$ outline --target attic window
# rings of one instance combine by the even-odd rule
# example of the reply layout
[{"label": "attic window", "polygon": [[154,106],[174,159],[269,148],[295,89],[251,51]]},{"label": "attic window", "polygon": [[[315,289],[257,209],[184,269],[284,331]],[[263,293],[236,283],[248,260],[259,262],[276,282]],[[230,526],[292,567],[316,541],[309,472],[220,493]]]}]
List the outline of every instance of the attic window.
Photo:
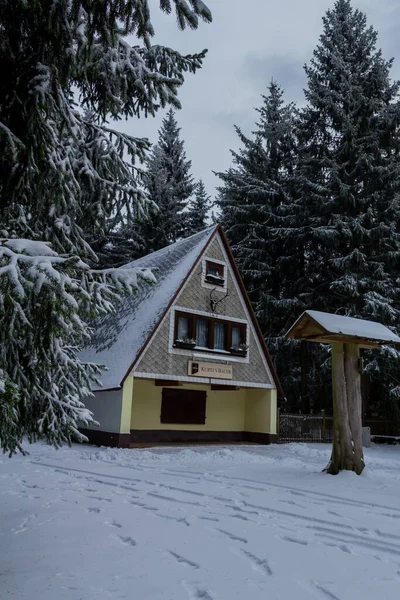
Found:
[{"label": "attic window", "polygon": [[206,262],[205,277],[205,281],[214,285],[219,286],[224,286],[225,282],[225,268],[223,264],[216,263],[212,261],[207,260]]}]

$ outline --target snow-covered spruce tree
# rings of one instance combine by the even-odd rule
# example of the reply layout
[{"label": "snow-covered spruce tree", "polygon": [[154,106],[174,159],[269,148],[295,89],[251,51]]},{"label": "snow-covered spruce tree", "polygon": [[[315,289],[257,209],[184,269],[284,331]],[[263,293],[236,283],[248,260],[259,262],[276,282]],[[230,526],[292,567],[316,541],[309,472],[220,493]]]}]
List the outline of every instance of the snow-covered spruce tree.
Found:
[{"label": "snow-covered spruce tree", "polygon": [[[89,270],[81,259],[96,261],[91,241],[100,236],[108,218],[133,212],[144,197],[136,184],[140,173],[137,163],[145,159],[148,142],[114,131],[106,125],[108,120],[151,114],[169,104],[179,108],[177,93],[186,72],[194,72],[201,66],[205,53],[182,57],[177,51],[150,43],[154,33],[147,0],[112,0],[92,2],[71,0],[31,2],[23,0],[3,0],[0,15],[0,53],[3,75],[0,90],[0,227],[3,238],[0,257],[0,406],[1,414],[0,445],[11,454],[20,446],[23,434],[32,440],[42,436],[54,445],[78,437],[77,420],[92,418],[80,404],[96,375],[94,367],[80,363],[77,357],[78,347],[88,332],[87,317],[112,308],[122,290],[132,290],[126,274],[113,270],[96,273]],[[174,7],[180,28],[198,27],[198,19],[211,20],[210,12],[200,0],[161,0],[160,9],[169,14]],[[52,243],[46,250],[30,244],[41,242]],[[28,261],[42,252],[47,259]]]},{"label": "snow-covered spruce tree", "polygon": [[[120,158],[116,152],[114,147],[102,139],[103,127],[96,131],[93,115],[86,114],[85,118],[90,126],[84,126],[85,138],[84,145],[92,149],[91,158],[96,165],[100,177],[96,182],[89,176],[82,178],[80,188],[81,192],[80,213],[77,217],[79,225],[83,232],[85,240],[90,246],[92,256],[88,256],[88,263],[97,268],[117,267],[130,262],[141,255],[141,249],[144,243],[136,226],[136,220],[147,211],[149,202],[142,190],[140,168],[133,170],[131,162],[120,163],[123,177],[116,181],[119,185],[108,189],[103,184],[103,180],[112,184],[112,173],[110,169],[118,163]],[[119,196],[121,190],[131,195],[131,199],[127,195],[126,202],[121,203]],[[143,159],[144,154],[137,158]],[[114,156],[109,156],[111,150]],[[128,144],[132,139],[128,138]]]},{"label": "snow-covered spruce tree", "polygon": [[297,196],[296,164],[297,160],[296,111],[293,105],[284,103],[282,90],[276,82],[272,81],[268,88],[268,94],[262,96],[263,103],[258,110],[259,119],[252,137],[246,137],[237,126],[236,130],[243,147],[237,152],[233,152],[233,165],[226,173],[218,173],[224,184],[219,189],[218,203],[221,210],[221,221],[225,228],[254,306],[264,334],[267,338],[287,395],[299,396],[299,378],[293,379],[293,373],[299,368],[294,365],[294,346],[298,346],[297,342],[285,342],[283,336],[295,319],[305,308],[298,294],[298,283],[304,268],[303,246],[297,244],[293,231],[295,224],[292,220],[292,205]]},{"label": "snow-covered spruce tree", "polygon": [[[399,327],[400,240],[399,233],[400,211],[399,194],[400,188],[399,138],[400,110],[398,91],[399,83],[390,81],[391,61],[386,61],[376,46],[377,33],[367,26],[366,15],[353,8],[348,0],[338,0],[324,18],[323,32],[310,64],[306,68],[308,83],[306,94],[307,104],[301,118],[302,194],[297,207],[300,237],[307,249],[308,264],[302,292],[308,307],[379,321],[389,326]],[[398,369],[399,352],[392,351],[374,359],[367,369],[381,380],[381,400],[387,403],[391,395],[399,398],[399,388],[388,376],[387,362],[392,363],[392,370]],[[348,460],[336,447],[329,468],[330,472],[338,472]],[[353,469],[359,471],[361,467],[353,456]],[[378,368],[384,356],[385,372]]]},{"label": "snow-covered spruce tree", "polygon": [[201,231],[207,227],[207,214],[211,207],[211,197],[207,194],[204,183],[200,178],[195,187],[194,195],[189,204],[189,209],[186,216],[186,221],[187,225],[184,230],[184,235],[186,237]]},{"label": "snow-covered spruce tree", "polygon": [[88,338],[90,331],[86,324],[87,319],[107,313],[121,294],[133,292],[138,283],[138,276],[154,282],[153,276],[147,271],[124,270],[121,274],[116,271],[93,271],[77,257],[60,256],[45,242],[20,239],[1,239],[0,244],[0,437],[3,450],[11,454],[21,446],[24,435],[31,442],[41,438],[56,446],[63,442],[86,439],[79,433],[78,424],[87,425],[92,419],[91,413],[85,408],[81,399],[90,394],[91,383],[95,381],[102,370],[98,365],[81,363],[77,358],[78,347]]},{"label": "snow-covered spruce tree", "polygon": [[183,141],[180,137],[180,132],[174,112],[171,108],[163,120],[160,130],[157,144],[153,147],[147,162],[147,169],[143,177],[145,187],[148,197],[152,204],[148,212],[148,216],[139,223],[139,230],[146,243],[144,254],[152,252],[171,244],[184,235],[187,212],[183,212],[194,189],[193,179],[190,173],[191,161],[187,160]]}]

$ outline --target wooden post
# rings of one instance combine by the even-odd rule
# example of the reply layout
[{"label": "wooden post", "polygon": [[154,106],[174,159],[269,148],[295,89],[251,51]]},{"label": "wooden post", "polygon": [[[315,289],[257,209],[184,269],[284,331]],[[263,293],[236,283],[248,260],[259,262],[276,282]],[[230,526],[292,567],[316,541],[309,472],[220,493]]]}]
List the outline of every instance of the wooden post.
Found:
[{"label": "wooden post", "polygon": [[360,475],[364,467],[362,450],[361,405],[360,376],[358,366],[359,347],[355,344],[332,343],[332,373],[333,395],[333,442],[332,455],[326,471],[331,474],[337,474],[342,470],[351,470]]},{"label": "wooden post", "polygon": [[304,339],[300,343],[300,355],[301,377],[301,408],[303,413],[308,414],[310,411],[310,405],[308,395],[308,350],[307,343]]},{"label": "wooden post", "polygon": [[353,470],[360,475],[365,465],[364,463],[362,441],[362,407],[361,384],[361,376],[359,366],[359,359],[360,353],[358,344],[345,344],[345,371],[349,419],[353,445],[353,455],[354,465]]},{"label": "wooden post", "polygon": [[325,410],[321,410],[322,419],[322,423],[321,432],[322,441],[325,442],[326,438],[326,419]]}]

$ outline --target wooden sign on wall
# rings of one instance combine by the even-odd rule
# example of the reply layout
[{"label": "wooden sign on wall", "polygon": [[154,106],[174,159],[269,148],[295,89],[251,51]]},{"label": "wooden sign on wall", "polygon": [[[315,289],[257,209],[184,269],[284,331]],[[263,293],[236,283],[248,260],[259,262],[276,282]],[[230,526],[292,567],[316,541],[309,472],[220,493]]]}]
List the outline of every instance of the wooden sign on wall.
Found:
[{"label": "wooden sign on wall", "polygon": [[210,378],[223,379],[232,379],[232,365],[192,361],[188,361],[188,375],[198,377]]}]

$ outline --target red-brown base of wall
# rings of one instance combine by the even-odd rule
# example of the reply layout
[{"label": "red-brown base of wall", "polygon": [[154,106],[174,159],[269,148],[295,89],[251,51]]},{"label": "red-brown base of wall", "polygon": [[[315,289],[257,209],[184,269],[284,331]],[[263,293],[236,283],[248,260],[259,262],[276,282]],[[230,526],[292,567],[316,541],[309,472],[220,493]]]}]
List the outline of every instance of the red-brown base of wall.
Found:
[{"label": "red-brown base of wall", "polygon": [[208,431],[160,430],[131,430],[130,434],[122,434],[95,430],[81,429],[80,431],[89,438],[89,443],[99,445],[117,447],[128,447],[133,444],[151,443],[149,444],[166,443],[224,443],[245,442],[261,444],[269,444],[278,442],[278,435],[268,433],[246,432]]},{"label": "red-brown base of wall", "polygon": [[80,432],[88,438],[89,443],[100,446],[119,447],[125,448],[129,447],[131,442],[129,433],[121,433],[107,432],[98,430],[80,429]]}]

